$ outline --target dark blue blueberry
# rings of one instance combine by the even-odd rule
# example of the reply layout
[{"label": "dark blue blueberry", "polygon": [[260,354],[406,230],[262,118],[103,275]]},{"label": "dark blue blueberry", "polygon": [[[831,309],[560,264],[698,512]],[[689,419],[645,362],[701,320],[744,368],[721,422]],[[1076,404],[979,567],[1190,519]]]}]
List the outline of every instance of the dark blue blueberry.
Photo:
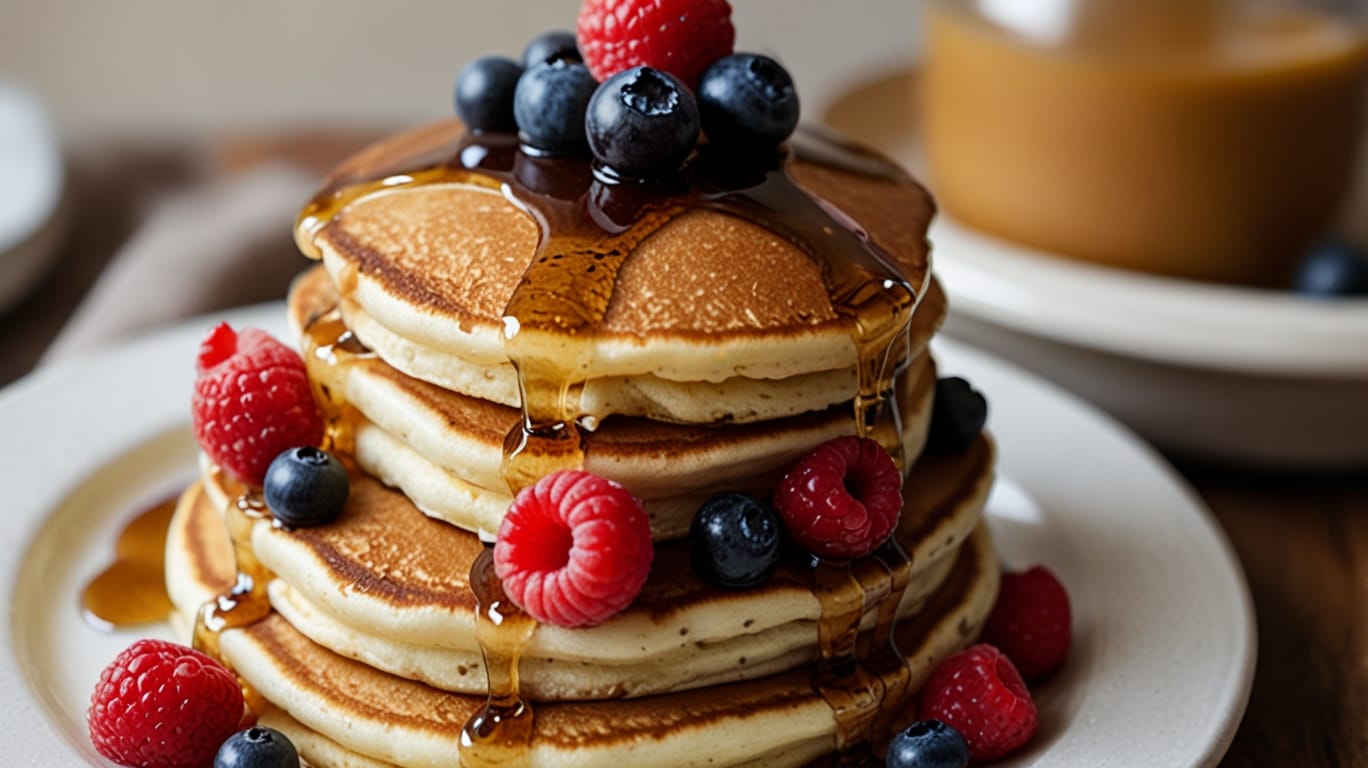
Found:
[{"label": "dark blue blueberry", "polygon": [[799,117],[799,100],[790,75],[779,63],[770,58],[755,54],[734,54],[719,59],[704,73],[699,83],[697,99],[703,131],[711,145],[747,150],[778,146],[796,129]]},{"label": "dark blue blueberry", "polygon": [[340,514],[349,494],[349,479],[346,470],[338,460],[330,454],[313,447],[295,447],[282,452],[269,465],[263,483],[265,501],[275,519],[286,526],[299,527],[321,525],[336,519]]},{"label": "dark blue blueberry", "polygon": [[1321,243],[1310,249],[1299,265],[1294,278],[1294,288],[1300,293],[1313,296],[1327,297],[1368,295],[1368,255],[1345,239],[1335,238]]},{"label": "dark blue blueberry", "polygon": [[575,34],[564,30],[550,30],[532,39],[525,48],[522,54],[522,67],[529,69],[540,63],[557,60],[582,61]]},{"label": "dark blue blueberry", "polygon": [[965,379],[957,377],[945,377],[938,380],[935,387],[934,402],[926,447],[928,452],[936,454],[956,453],[967,448],[981,432],[986,422],[987,412],[987,402],[983,395],[973,388]]},{"label": "dark blue blueberry", "polygon": [[951,726],[936,720],[926,720],[915,723],[896,735],[889,744],[885,760],[885,768],[963,768],[969,764],[969,748],[963,736]]},{"label": "dark blue blueberry", "polygon": [[714,495],[701,506],[692,523],[689,536],[691,560],[695,572],[709,582],[728,588],[746,588],[758,585],[772,574],[780,558],[782,523],[768,504],[746,494],[729,492]]},{"label": "dark blue blueberry", "polygon": [[514,132],[517,128],[513,113],[514,90],[523,71],[517,63],[506,57],[490,55],[473,60],[463,68],[458,77],[454,93],[455,111],[472,131]]},{"label": "dark blue blueberry", "polygon": [[585,136],[585,119],[586,107],[598,84],[585,64],[563,60],[538,63],[526,70],[517,84],[513,107],[520,138],[524,145],[543,154],[566,154],[581,152],[587,148]]},{"label": "dark blue blueberry", "polygon": [[593,156],[613,176],[630,179],[647,179],[663,175],[678,169],[694,149],[699,136],[699,116],[695,99],[687,87],[672,75],[645,66],[624,70],[603,82],[590,98],[586,118],[586,133]]},{"label": "dark blue blueberry", "polygon": [[266,726],[255,726],[231,735],[220,747],[216,755],[213,768],[300,768],[300,759],[295,746],[284,734]]}]

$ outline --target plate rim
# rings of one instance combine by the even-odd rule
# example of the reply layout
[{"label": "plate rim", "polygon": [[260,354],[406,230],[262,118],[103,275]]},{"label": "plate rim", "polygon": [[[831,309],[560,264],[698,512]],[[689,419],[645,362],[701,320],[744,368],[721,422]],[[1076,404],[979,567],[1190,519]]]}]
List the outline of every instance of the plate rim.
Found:
[{"label": "plate rim", "polygon": [[[115,344],[97,354],[61,362],[35,372],[0,391],[0,424],[15,423],[22,429],[5,431],[9,440],[40,435],[44,408],[54,408],[53,397],[79,389],[87,381],[134,369],[133,378],[115,389],[131,398],[118,408],[91,406],[105,423],[80,438],[85,452],[77,462],[47,467],[70,446],[49,431],[47,439],[55,445],[24,446],[21,453],[10,443],[0,467],[0,485],[23,488],[24,473],[49,472],[54,481],[30,494],[15,494],[11,535],[0,539],[0,588],[6,608],[0,621],[0,682],[19,692],[0,705],[0,730],[15,762],[52,763],[54,747],[67,748],[67,743],[36,698],[15,654],[16,631],[12,606],[30,543],[40,530],[47,515],[84,478],[131,447],[188,421],[188,406],[169,404],[165,392],[184,391],[186,403],[193,378],[193,353],[205,331],[221,319],[239,325],[256,325],[283,335],[286,316],[283,303],[273,302],[192,319]],[[1234,645],[1229,673],[1221,681],[1222,697],[1202,744],[1189,744],[1193,764],[1214,764],[1227,749],[1241,721],[1253,679],[1256,641],[1252,600],[1241,567],[1230,542],[1195,493],[1155,451],[1109,417],[1052,384],[988,354],[948,340],[936,340],[937,352],[953,361],[949,368],[965,367],[988,370],[1017,381],[1030,398],[1044,398],[1077,414],[1078,422],[1144,462],[1135,471],[1164,486],[1185,508],[1174,513],[1185,516],[1203,537],[1225,587],[1236,625],[1227,628]],[[1003,474],[1028,489],[1038,478],[1021,478],[1004,468]],[[168,357],[184,354],[185,365],[166,371]],[[74,752],[64,756],[74,764],[90,764],[87,756]],[[152,386],[140,386],[139,378],[158,376]]]}]

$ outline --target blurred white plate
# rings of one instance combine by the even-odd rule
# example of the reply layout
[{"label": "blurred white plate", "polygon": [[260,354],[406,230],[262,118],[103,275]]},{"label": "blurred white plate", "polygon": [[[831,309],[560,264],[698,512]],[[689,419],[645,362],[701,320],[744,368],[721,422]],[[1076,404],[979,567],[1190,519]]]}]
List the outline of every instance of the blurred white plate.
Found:
[{"label": "blurred white plate", "polygon": [[[1201,458],[1278,467],[1340,469],[1368,465],[1368,299],[1314,300],[1293,294],[1179,280],[1093,265],[1035,251],[966,228],[942,212],[931,227],[936,267],[952,303],[946,333],[997,354],[1058,383],[1098,405],[1165,449]],[[876,147],[918,173],[922,167],[915,133],[913,73],[906,70],[853,87],[825,112],[825,121],[856,139]]]},{"label": "blurred white plate", "polygon": [[[1255,655],[1253,615],[1244,579],[1226,538],[1194,495],[1147,446],[1103,415],[1036,378],[962,345],[945,342],[936,349],[944,371],[968,376],[991,397],[990,426],[1000,447],[1000,480],[987,510],[997,549],[1011,567],[1046,563],[1070,589],[1075,621],[1074,645],[1064,669],[1035,692],[1042,727],[1033,745],[1001,766],[1124,768],[1216,765],[1233,737],[1248,699]],[[42,369],[0,394],[0,486],[6,489],[6,535],[0,538],[0,736],[8,765],[104,765],[87,742],[84,713],[99,670],[137,636],[169,634],[165,627],[102,633],[81,621],[79,590],[109,562],[118,530],[131,514],[183,487],[195,470],[195,446],[186,426],[197,343],[214,321],[197,320],[98,354]],[[225,319],[282,333],[285,307],[275,304],[230,313]]]},{"label": "blurred white plate", "polygon": [[58,212],[63,185],[63,168],[58,141],[39,103],[32,95],[13,84],[0,81],[0,312],[25,296],[44,273],[56,251],[60,228]]}]

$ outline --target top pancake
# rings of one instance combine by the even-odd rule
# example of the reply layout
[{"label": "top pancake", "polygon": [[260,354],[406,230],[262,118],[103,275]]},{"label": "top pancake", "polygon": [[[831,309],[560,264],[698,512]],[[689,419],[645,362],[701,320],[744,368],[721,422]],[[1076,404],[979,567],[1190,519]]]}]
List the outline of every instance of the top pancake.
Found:
[{"label": "top pancake", "polygon": [[[361,153],[335,171],[318,200],[335,201],[320,214],[302,216],[296,236],[305,251],[318,251],[341,296],[398,336],[478,364],[506,362],[504,314],[546,235],[546,228],[484,179],[452,172],[449,160],[461,151],[463,128],[450,120],[397,136]],[[716,381],[736,376],[777,378],[854,366],[858,359],[849,319],[829,298],[830,267],[777,229],[710,206],[683,209],[630,249],[612,282],[605,310],[577,338],[593,343],[591,376],[650,375],[682,381]],[[921,297],[931,274],[925,232],[934,207],[923,188],[887,161],[808,132],[799,143],[813,146],[789,160],[788,173],[817,211],[850,232],[865,233],[881,249],[886,265]],[[513,173],[546,171],[536,160],[518,155]],[[585,196],[614,195],[612,189],[590,180]]]}]

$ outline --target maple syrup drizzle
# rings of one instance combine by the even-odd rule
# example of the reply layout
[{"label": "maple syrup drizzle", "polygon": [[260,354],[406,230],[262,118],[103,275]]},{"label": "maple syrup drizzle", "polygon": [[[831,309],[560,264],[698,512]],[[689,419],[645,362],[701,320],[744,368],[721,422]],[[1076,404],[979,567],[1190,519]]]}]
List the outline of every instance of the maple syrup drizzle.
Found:
[{"label": "maple syrup drizzle", "polygon": [[[219,640],[222,631],[247,627],[268,616],[271,610],[267,589],[273,576],[257,558],[251,544],[251,532],[258,521],[270,518],[270,514],[260,493],[242,488],[226,506],[225,519],[234,551],[236,574],[235,583],[230,589],[204,604],[198,612],[193,633],[192,646],[218,660],[231,670],[232,666],[222,654]],[[258,715],[264,712],[267,702],[240,674],[238,678],[248,708]]]},{"label": "maple syrup drizzle", "polygon": [[174,609],[166,590],[164,566],[167,533],[178,499],[174,497],[151,506],[134,517],[121,531],[116,541],[114,561],[86,585],[82,592],[81,602],[87,622],[103,630],[153,623],[165,620]]},{"label": "maple syrup drizzle", "polygon": [[[595,176],[587,158],[536,158],[519,151],[516,136],[467,133],[442,150],[337,177],[302,211],[296,232],[303,253],[321,259],[316,235],[351,202],[384,189],[442,183],[464,183],[495,189],[534,218],[542,231],[538,249],[504,311],[504,350],[517,371],[523,418],[505,439],[503,477],[513,493],[553,470],[583,466],[579,396],[596,366],[590,332],[604,319],[622,262],[649,234],[687,210],[704,207],[745,218],[789,239],[820,266],[833,308],[845,320],[857,354],[858,390],[853,405],[857,433],[880,441],[902,469],[901,427],[891,388],[906,346],[917,293],[879,247],[839,209],[808,194],[794,182],[788,168],[796,159],[896,181],[902,172],[881,158],[816,134],[800,131],[770,165],[761,167],[703,148],[677,177],[652,184],[609,183]],[[911,566],[896,542],[855,563],[816,562],[811,582],[823,608],[819,623],[820,656],[812,686],[829,703],[837,724],[840,761],[855,762],[866,758],[881,706],[905,698],[908,673],[892,640],[893,623]],[[503,597],[487,557],[479,559],[470,576],[478,601],[476,633],[484,654],[490,692],[488,703],[462,731],[461,763],[468,766],[526,764],[533,714],[518,689],[518,657],[537,625]],[[874,611],[875,635],[861,642],[859,624]]]}]

